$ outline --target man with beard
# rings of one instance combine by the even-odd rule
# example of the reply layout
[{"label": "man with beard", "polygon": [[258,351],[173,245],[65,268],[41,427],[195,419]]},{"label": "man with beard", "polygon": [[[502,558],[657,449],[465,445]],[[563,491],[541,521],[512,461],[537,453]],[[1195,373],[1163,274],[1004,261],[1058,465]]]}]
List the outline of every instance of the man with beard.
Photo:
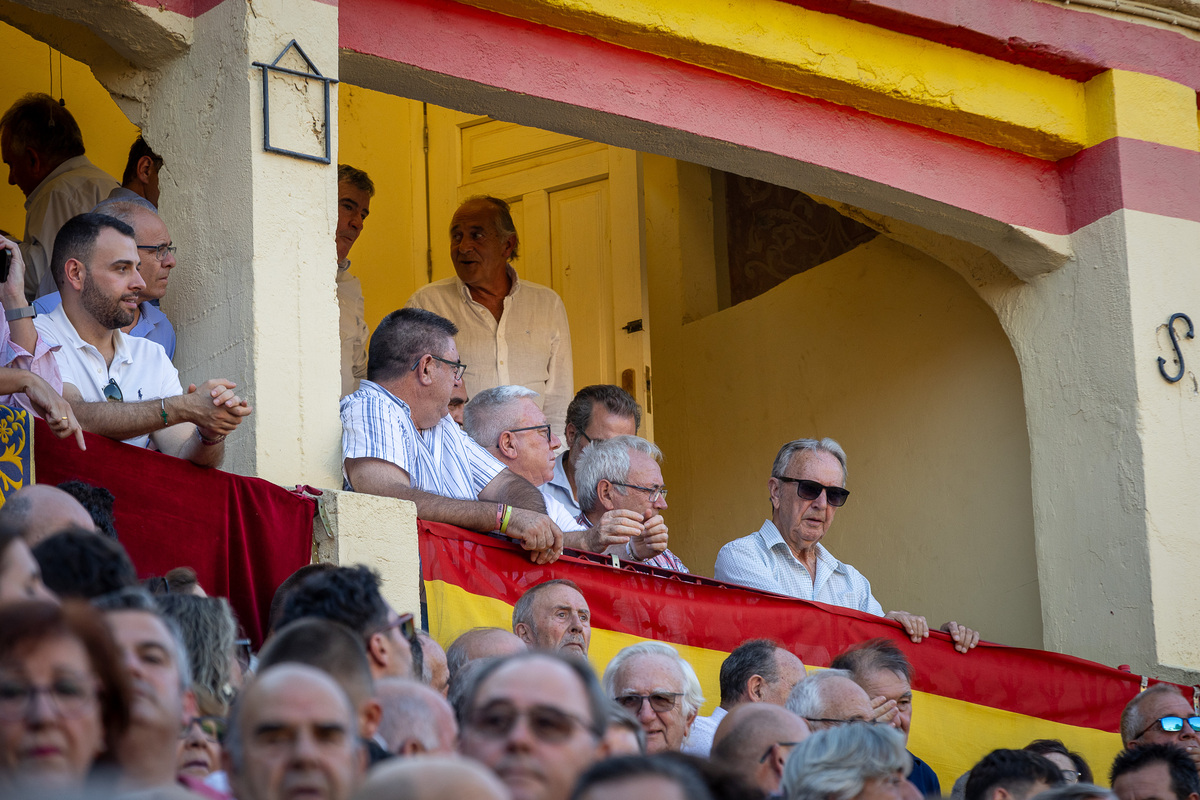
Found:
[{"label": "man with beard", "polygon": [[547,650],[587,658],[591,632],[589,607],[578,586],[570,580],[556,579],[541,583],[529,589],[518,599],[513,612],[513,631],[532,650]]},{"label": "man with beard", "polygon": [[183,391],[178,374],[160,344],[124,334],[120,329],[132,323],[145,283],[138,270],[140,259],[133,229],[125,223],[103,214],[81,214],[68,221],[58,233],[51,268],[62,299],[61,306],[34,321],[43,339],[61,346],[55,354],[64,381],[63,392],[84,430],[144,447],[152,440],[159,450],[203,466],[219,466],[224,454],[224,440],[253,409],[233,392],[237,384],[221,377]]},{"label": "man with beard", "polygon": [[98,597],[93,603],[101,610],[119,648],[134,690],[129,727],[118,743],[114,755],[121,771],[120,787],[123,792],[175,787],[177,748],[183,726],[196,717],[197,705],[190,689],[191,677],[185,649],[175,623],[162,615],[152,597],[142,589],[132,587]]}]

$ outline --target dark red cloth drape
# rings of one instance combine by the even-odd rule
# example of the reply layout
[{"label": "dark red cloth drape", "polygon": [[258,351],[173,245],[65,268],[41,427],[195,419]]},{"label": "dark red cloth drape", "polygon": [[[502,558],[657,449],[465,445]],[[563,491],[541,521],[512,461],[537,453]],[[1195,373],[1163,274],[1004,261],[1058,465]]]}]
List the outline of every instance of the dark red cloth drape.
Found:
[{"label": "dark red cloth drape", "polygon": [[196,570],[201,584],[210,594],[228,597],[255,648],[265,635],[268,607],[277,585],[302,565],[309,563],[315,502],[266,481],[195,466],[186,461],[89,434],[86,451],[80,451],[73,439],[57,440],[42,420],[37,420],[34,441],[34,463],[37,482],[51,485],[74,478],[107,488],[116,497],[114,508],[118,534],[141,576],[160,575],[175,567],[189,566]]}]

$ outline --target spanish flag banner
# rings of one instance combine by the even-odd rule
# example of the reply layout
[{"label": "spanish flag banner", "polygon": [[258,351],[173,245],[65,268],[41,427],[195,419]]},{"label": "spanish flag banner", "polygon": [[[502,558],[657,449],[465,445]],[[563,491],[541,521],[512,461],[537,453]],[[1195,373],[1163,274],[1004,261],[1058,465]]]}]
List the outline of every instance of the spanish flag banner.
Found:
[{"label": "spanish flag banner", "polygon": [[801,658],[809,670],[826,667],[834,656],[856,643],[878,637],[890,638],[903,650],[915,669],[913,709],[909,749],[936,770],[946,795],[956,779],[986,753],[999,747],[1020,748],[1038,738],[1059,739],[1089,760],[1098,783],[1106,780],[1108,769],[1121,744],[1117,732],[1122,708],[1140,690],[1140,677],[1070,656],[983,642],[967,655],[955,652],[946,633],[934,632],[922,644],[913,644],[895,622],[843,608],[793,599],[693,576],[622,562],[619,568],[597,556],[570,551],[552,565],[532,565],[526,552],[507,540],[424,521],[418,522],[422,571],[431,634],[445,647],[462,632],[481,625],[510,629],[513,606],[526,589],[550,579],[569,579],[579,585],[590,607],[592,631],[589,659],[599,675],[620,648],[648,639],[673,644],[700,676],[706,702],[700,714],[710,714],[719,701],[718,673],[725,656],[745,639],[773,638]]}]

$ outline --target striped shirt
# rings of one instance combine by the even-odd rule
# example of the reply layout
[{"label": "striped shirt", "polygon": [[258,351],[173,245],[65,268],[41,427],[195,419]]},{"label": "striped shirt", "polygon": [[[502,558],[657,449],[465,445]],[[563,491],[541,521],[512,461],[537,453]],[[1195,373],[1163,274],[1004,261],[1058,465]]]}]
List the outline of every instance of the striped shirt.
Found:
[{"label": "striped shirt", "polygon": [[[641,562],[634,556],[630,545],[627,541],[624,556],[628,560],[661,568],[686,573],[690,572],[680,559],[668,549],[651,558]],[[590,521],[584,513],[580,513],[576,520],[585,529],[594,527]],[[619,559],[623,554],[618,554]]]},{"label": "striped shirt", "polygon": [[363,379],[359,389],[343,398],[341,403],[344,489],[352,490],[344,465],[345,458],[375,458],[393,463],[407,473],[412,487],[433,494],[463,500],[476,500],[480,491],[505,469],[502,463],[468,437],[448,414],[431,429],[419,431],[412,421],[410,408],[405,402],[374,382]]},{"label": "striped shirt", "polygon": [[882,607],[872,594],[869,581],[853,567],[837,560],[819,543],[814,545],[817,555],[815,581],[805,565],[797,559],[771,520],[766,520],[760,530],[749,536],[733,540],[721,548],[715,564],[715,579],[807,600],[850,608],[883,617]]}]

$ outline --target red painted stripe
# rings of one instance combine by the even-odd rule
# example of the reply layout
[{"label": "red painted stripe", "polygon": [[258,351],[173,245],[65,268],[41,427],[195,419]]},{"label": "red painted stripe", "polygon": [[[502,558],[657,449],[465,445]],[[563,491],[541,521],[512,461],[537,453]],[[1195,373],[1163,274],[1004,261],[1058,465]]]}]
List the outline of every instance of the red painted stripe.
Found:
[{"label": "red painted stripe", "polygon": [[423,581],[441,580],[475,595],[496,598],[511,605],[531,586],[557,577],[575,580],[589,601],[593,627],[725,652],[748,639],[766,637],[783,643],[809,665],[826,666],[836,654],[855,643],[882,635],[896,642],[915,666],[917,690],[1062,723],[1116,732],[1121,708],[1138,692],[1140,677],[1077,658],[1035,650],[984,643],[965,656],[952,650],[946,635],[936,632],[918,646],[902,635],[899,624],[851,610],[782,597],[707,580],[675,580],[566,557],[551,565],[533,566],[524,551],[506,541],[444,525],[418,521]]},{"label": "red painted stripe", "polygon": [[1200,222],[1200,165],[1200,153],[1138,140],[1117,138],[1108,140],[1059,162],[1064,184],[1064,193],[1071,198],[1069,223],[1072,230],[1085,226],[1121,208],[1125,208]]},{"label": "red painted stripe", "polygon": [[843,17],[1084,82],[1107,69],[1120,69],[1155,75],[1200,90],[1200,43],[1181,33],[1122,18],[1116,18],[1068,7],[1024,0],[958,0],[784,0],[798,6]]},{"label": "red painted stripe", "polygon": [[443,0],[342,0],[341,47],[430,71],[570,105],[584,107],[625,118],[745,147],[852,175],[1002,222],[1061,235],[1122,207],[1189,219],[1200,219],[1200,195],[1186,179],[1200,164],[1200,154],[1158,147],[1150,158],[1108,160],[1080,155],[1063,163],[1069,187],[1085,189],[1077,197],[1081,208],[1066,207],[1059,165],[992,146],[758,84],[691,65]]}]

